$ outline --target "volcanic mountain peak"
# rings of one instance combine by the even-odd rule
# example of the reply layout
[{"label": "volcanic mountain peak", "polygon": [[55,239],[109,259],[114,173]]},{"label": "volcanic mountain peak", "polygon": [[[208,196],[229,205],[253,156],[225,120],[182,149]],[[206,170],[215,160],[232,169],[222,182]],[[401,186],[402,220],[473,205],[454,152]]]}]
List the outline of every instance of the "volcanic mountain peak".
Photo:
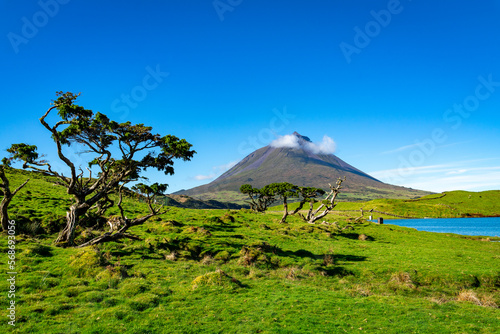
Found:
[{"label": "volcanic mountain peak", "polygon": [[343,192],[351,194],[358,198],[403,197],[408,198],[415,197],[415,192],[422,195],[427,193],[412,190],[383,183],[342,160],[333,154],[336,145],[330,137],[324,135],[323,142],[313,143],[310,138],[296,132],[278,138],[266,146],[251,153],[211,183],[187,190],[180,191],[175,194],[183,194],[200,198],[221,198],[214,194],[228,193],[239,194],[239,188],[246,183],[259,188],[274,182],[287,182],[301,186],[307,186],[328,189],[328,183],[334,182],[338,177],[347,177]]},{"label": "volcanic mountain peak", "polygon": [[311,141],[309,137],[300,135],[298,132],[294,132],[293,134],[282,136],[271,142],[269,146],[273,148],[282,148],[301,149],[306,152],[308,156],[318,155],[333,154],[336,148],[334,141],[329,137],[325,135],[321,142],[315,143]]},{"label": "volcanic mountain peak", "polygon": [[300,141],[311,142],[312,142],[309,137],[300,135],[299,133],[295,131],[292,135],[293,135],[299,138]]}]

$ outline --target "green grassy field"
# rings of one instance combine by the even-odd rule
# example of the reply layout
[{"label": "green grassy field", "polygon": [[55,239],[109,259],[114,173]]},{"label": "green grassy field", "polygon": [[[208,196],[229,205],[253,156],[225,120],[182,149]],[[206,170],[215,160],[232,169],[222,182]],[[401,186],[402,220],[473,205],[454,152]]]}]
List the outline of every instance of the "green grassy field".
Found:
[{"label": "green grassy field", "polygon": [[[500,216],[500,190],[493,190],[480,192],[454,191],[425,196],[417,199],[378,199],[365,202],[338,202],[331,217],[359,217],[361,214],[360,208],[364,209],[363,216],[367,219],[370,214],[369,210],[375,210],[380,212],[371,213],[372,217],[396,218],[390,214],[400,216],[418,218],[446,218],[469,217]],[[272,211],[280,211],[284,208],[281,204],[268,209]],[[294,210],[299,203],[292,203],[288,206]],[[381,212],[389,213],[390,215],[379,213]],[[304,209],[308,208],[307,204]]]},{"label": "green grassy field", "polygon": [[[12,218],[24,223],[47,232],[36,236],[18,235],[16,247],[16,327],[10,328],[7,317],[3,316],[2,332],[27,333],[347,333],[367,332],[404,333],[500,333],[500,243],[485,238],[423,232],[392,225],[378,225],[367,222],[353,224],[339,218],[338,225],[309,225],[292,216],[287,224],[279,224],[280,213],[255,214],[247,210],[196,210],[172,208],[167,213],[129,231],[142,239],[108,243],[93,249],[56,248],[52,244],[69,200],[62,187],[52,185],[49,178],[30,175],[33,179],[12,204]],[[144,204],[126,198],[128,218],[146,211]],[[7,275],[7,243],[5,234],[1,237],[2,271]],[[4,279],[0,287],[4,293],[0,305],[6,315],[8,282]],[[13,184],[22,182],[26,176],[15,173]],[[424,205],[432,199],[403,203]],[[80,229],[86,236],[96,232]],[[451,207],[456,199],[449,196]]]}]

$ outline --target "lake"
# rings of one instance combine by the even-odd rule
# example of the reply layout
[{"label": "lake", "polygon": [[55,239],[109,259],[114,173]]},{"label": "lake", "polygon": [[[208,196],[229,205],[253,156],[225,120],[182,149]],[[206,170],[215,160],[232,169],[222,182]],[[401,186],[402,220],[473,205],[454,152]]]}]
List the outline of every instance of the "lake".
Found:
[{"label": "lake", "polygon": [[384,219],[384,224],[392,224],[407,227],[414,228],[420,231],[436,232],[443,233],[451,233],[463,235],[500,237],[500,217],[493,217],[491,218],[453,218],[409,219]]}]

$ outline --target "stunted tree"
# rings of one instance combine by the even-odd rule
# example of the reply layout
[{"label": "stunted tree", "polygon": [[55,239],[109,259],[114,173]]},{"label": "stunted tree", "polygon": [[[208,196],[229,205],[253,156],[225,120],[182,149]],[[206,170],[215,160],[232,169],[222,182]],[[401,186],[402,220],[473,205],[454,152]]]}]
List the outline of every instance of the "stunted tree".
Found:
[{"label": "stunted tree", "polygon": [[267,210],[268,206],[275,202],[276,198],[274,194],[268,190],[270,189],[265,187],[261,189],[254,188],[249,184],[245,184],[240,187],[240,192],[249,196],[249,202],[246,202],[250,205],[251,209],[257,212],[264,212]]},{"label": "stunted tree", "polygon": [[160,184],[156,183],[149,186],[142,183],[137,184],[131,188],[141,197],[145,199],[149,208],[149,214],[132,219],[127,218],[125,215],[125,211],[122,205],[123,191],[124,183],[120,185],[118,192],[119,198],[117,205],[120,211],[120,217],[108,225],[110,225],[110,230],[102,235],[78,246],[79,248],[111,241],[115,241],[123,238],[138,239],[138,238],[126,232],[131,227],[140,225],[144,223],[150,218],[154,216],[163,214],[167,212],[167,210],[162,210],[163,205],[156,205],[155,200],[157,196],[163,195],[167,188],[167,184]]},{"label": "stunted tree", "polygon": [[278,198],[279,198],[283,201],[284,213],[279,223],[285,223],[287,218],[289,214],[288,207],[288,198],[297,197],[297,193],[299,188],[295,185],[285,182],[279,183],[272,183],[266,186],[262,189],[266,189],[266,191]]},{"label": "stunted tree", "polygon": [[[300,187],[290,183],[283,182],[281,183],[273,183],[268,185],[263,188],[268,192],[281,199],[283,203],[284,212],[282,217],[279,223],[285,223],[288,216],[297,214],[303,207],[306,202],[314,202],[316,197],[324,194],[325,193],[322,189],[311,187]],[[289,211],[288,204],[288,198],[300,198],[300,201],[298,205],[293,211]]]},{"label": "stunted tree", "polygon": [[1,179],[0,187],[3,197],[0,203],[0,217],[2,228],[5,232],[8,228],[8,224],[9,220],[8,209],[10,203],[14,196],[27,184],[30,179],[29,178],[23,183],[19,186],[12,192],[10,188],[10,183],[5,173],[6,169],[10,168],[10,162],[8,158],[3,158],[0,167],[0,181]]},{"label": "stunted tree", "polygon": [[[75,229],[79,224],[80,218],[101,201],[105,200],[110,193],[117,190],[122,183],[139,178],[140,173],[150,168],[162,171],[168,176],[174,173],[173,164],[175,159],[189,160],[196,153],[185,139],[180,139],[172,135],[161,136],[152,132],[152,128],[142,124],[118,123],[109,119],[106,115],[83,108],[75,103],[79,94],[57,92],[52,105],[40,119],[41,124],[50,132],[56,145],[58,157],[69,169],[71,175],[65,176],[60,172],[53,170],[49,162],[39,159],[35,147],[24,144],[15,144],[8,151],[12,154],[12,158],[24,161],[23,167],[42,172],[56,177],[61,185],[67,188],[67,193],[73,196],[74,202],[67,211],[65,227],[55,242],[73,246]],[[65,153],[62,147],[76,145],[82,148],[82,152],[89,155],[88,176],[84,177],[84,170],[72,162]],[[47,119],[54,110],[60,120],[50,125]],[[93,168],[98,170],[96,177],[91,176]]]},{"label": "stunted tree", "polygon": [[[296,209],[289,213],[289,215],[294,215],[300,212],[303,208],[304,204],[308,202],[312,204],[316,202],[316,198],[322,195],[326,192],[325,191],[319,188],[311,187],[298,187],[296,197],[300,198],[300,200],[299,204]],[[284,209],[287,210],[287,208]]]},{"label": "stunted tree", "polygon": [[[329,183],[330,191],[322,202],[322,203],[318,208],[314,210],[314,204],[315,202],[312,197],[309,202],[310,202],[310,207],[306,215],[300,214],[303,220],[313,225],[317,219],[318,220],[326,216],[337,204],[335,201],[337,196],[342,188],[342,182],[346,180],[339,178],[334,187]],[[321,212],[319,211],[324,210]]]},{"label": "stunted tree", "polygon": [[[311,187],[300,187],[287,182],[281,182],[279,183],[272,183],[267,185],[260,189],[254,188],[248,184],[242,185],[240,189],[241,192],[248,195],[250,199],[250,202],[248,202],[253,210],[259,212],[264,212],[267,208],[270,205],[279,199],[282,199],[284,210],[280,223],[285,223],[288,216],[296,214],[302,209],[305,203],[309,202],[314,203],[316,197],[323,195],[325,193],[322,189]],[[288,201],[291,198],[300,198],[299,204],[295,210],[289,212]]]}]

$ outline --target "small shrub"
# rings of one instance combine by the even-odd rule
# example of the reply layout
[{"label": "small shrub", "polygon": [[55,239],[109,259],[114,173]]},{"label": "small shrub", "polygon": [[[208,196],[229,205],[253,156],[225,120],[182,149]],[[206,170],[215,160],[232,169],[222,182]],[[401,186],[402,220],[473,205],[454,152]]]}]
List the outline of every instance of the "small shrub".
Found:
[{"label": "small shrub", "polygon": [[272,246],[265,242],[258,242],[252,244],[248,246],[243,246],[240,252],[240,256],[239,263],[246,266],[257,266],[267,268],[274,268],[279,266],[279,261],[277,258],[273,258],[270,253],[276,253],[276,247]]},{"label": "small shrub", "polygon": [[221,270],[220,269],[197,277],[192,281],[191,285],[194,290],[202,286],[219,286],[227,288],[232,288],[239,287],[240,285],[239,281],[232,277],[231,277]]},{"label": "small shrub", "polygon": [[102,254],[98,248],[90,248],[86,247],[70,257],[71,262],[69,263],[69,267],[73,269],[78,277],[85,277],[83,276],[94,277],[98,273],[101,267],[107,264],[107,262]]}]

